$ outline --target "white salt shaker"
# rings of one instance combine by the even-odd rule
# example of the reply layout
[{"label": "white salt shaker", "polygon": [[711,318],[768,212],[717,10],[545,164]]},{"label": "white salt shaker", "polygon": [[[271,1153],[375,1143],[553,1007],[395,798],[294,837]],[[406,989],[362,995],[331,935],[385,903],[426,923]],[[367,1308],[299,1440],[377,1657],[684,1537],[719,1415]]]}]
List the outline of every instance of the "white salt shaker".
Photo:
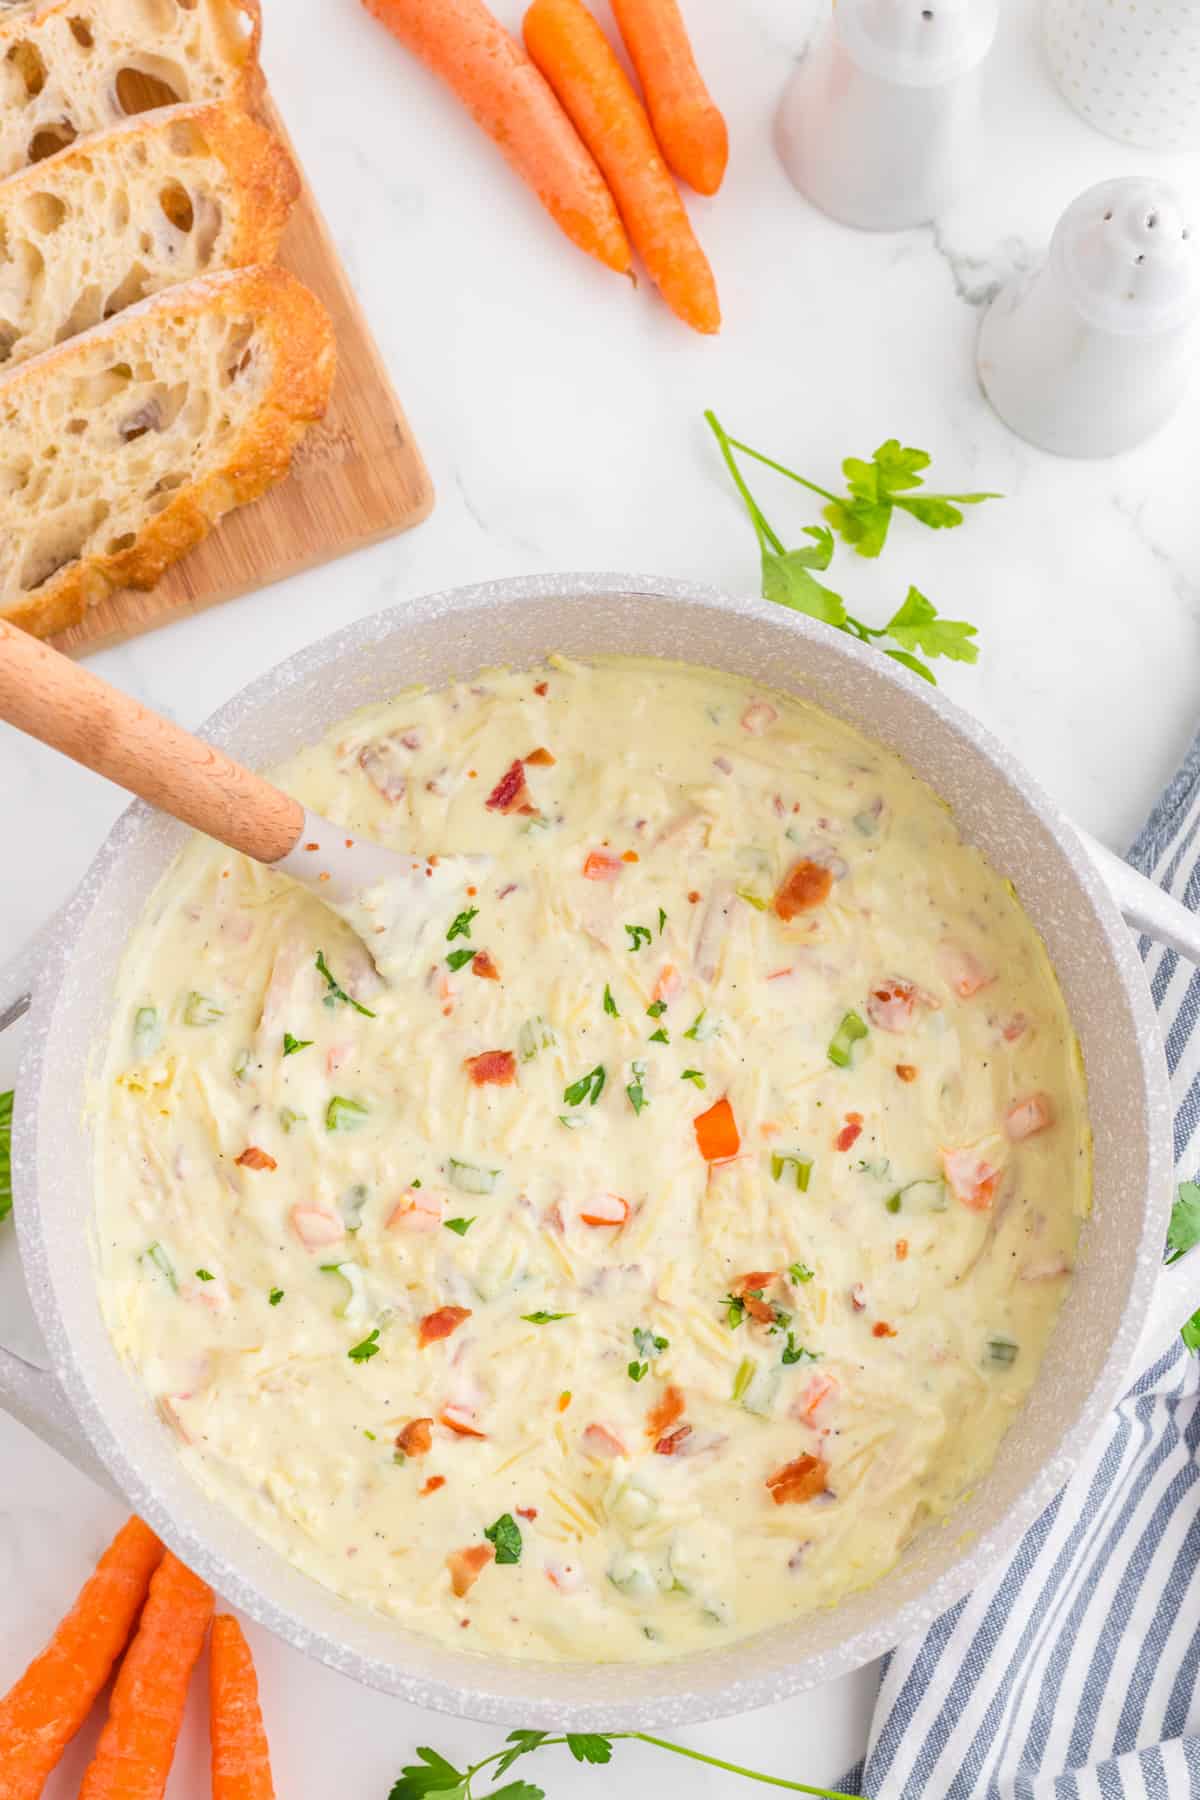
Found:
[{"label": "white salt shaker", "polygon": [[831,17],[794,75],[783,97],[778,124],[779,152],[793,184],[820,208],[842,222],[867,230],[897,230],[924,224],[936,216],[970,172],[977,154],[979,130],[978,74],[996,33],[997,0],[838,0]]},{"label": "white salt shaker", "polygon": [[1181,199],[1165,182],[1131,176],[1098,184],[1077,198],[1058,222],[1044,264],[1004,287],[982,319],[976,360],[982,386],[999,416],[1018,434],[1046,450],[1072,457],[1104,457],[1135,447],[1163,424],[1181,399],[1196,351],[1200,296],[1200,238],[1192,231]]},{"label": "white salt shaker", "polygon": [[1091,125],[1115,138],[1144,147],[1166,150],[1200,149],[1200,0],[1080,0],[1042,0],[1042,30],[1047,59],[1063,96]]}]

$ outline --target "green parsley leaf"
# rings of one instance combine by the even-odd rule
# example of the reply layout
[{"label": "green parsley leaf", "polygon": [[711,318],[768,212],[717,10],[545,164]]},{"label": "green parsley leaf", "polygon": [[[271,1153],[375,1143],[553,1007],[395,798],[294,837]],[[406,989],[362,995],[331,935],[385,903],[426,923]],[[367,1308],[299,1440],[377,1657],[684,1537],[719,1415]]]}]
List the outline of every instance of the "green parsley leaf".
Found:
[{"label": "green parsley leaf", "polygon": [[661,1027],[650,1035],[649,1041],[669,1044],[670,1041],[668,1031]]},{"label": "green parsley leaf", "polygon": [[325,999],[328,1005],[339,1001],[347,1004],[363,1016],[374,1018],[376,1014],[350,996],[339,984],[329,968],[322,949],[316,956],[316,967],[326,982],[329,992]]},{"label": "green parsley leaf", "polygon": [[444,1227],[460,1236],[464,1237],[477,1216],[469,1218],[459,1217],[444,1221]]},{"label": "green parsley leaf", "polygon": [[658,934],[661,938],[668,916],[664,909],[660,906],[658,910]]},{"label": "green parsley leaf", "polygon": [[669,1340],[646,1328],[635,1327],[632,1334],[638,1356],[645,1358],[651,1358],[664,1352],[669,1348]]},{"label": "green parsley leaf", "polygon": [[814,1279],[815,1272],[801,1262],[796,1262],[788,1267],[788,1275],[793,1283],[802,1285]]},{"label": "green parsley leaf", "polygon": [[739,1328],[744,1321],[746,1313],[745,1301],[743,1297],[727,1293],[724,1298],[726,1323],[731,1330]]},{"label": "green parsley leaf", "polygon": [[905,651],[890,649],[883,652],[891,659],[896,661],[924,680],[933,685],[937,685],[936,678],[927,665]]},{"label": "green parsley leaf", "polygon": [[269,1304],[273,1307],[277,1306],[284,1297],[284,1290],[278,1287],[273,1287],[270,1291],[268,1298]]},{"label": "green parsley leaf", "polygon": [[603,1009],[606,1014],[613,1017],[619,1017],[620,1015],[609,984],[606,983],[603,996]]},{"label": "green parsley leaf", "polygon": [[600,1765],[609,1763],[612,1756],[612,1743],[610,1738],[602,1734],[590,1733],[573,1733],[567,1732],[566,1737],[567,1747],[577,1762]]},{"label": "green parsley leaf", "polygon": [[452,952],[446,958],[447,964],[452,972],[456,972],[473,960],[477,953],[476,949],[468,948],[463,948]]},{"label": "green parsley leaf", "polygon": [[552,1312],[540,1310],[527,1315],[520,1315],[523,1320],[539,1326],[575,1316],[569,1312]]},{"label": "green parsley leaf", "polygon": [[484,1531],[484,1536],[495,1548],[495,1560],[498,1565],[511,1565],[520,1562],[522,1548],[522,1539],[520,1530],[511,1514],[505,1513]]},{"label": "green parsley leaf", "polygon": [[910,586],[905,600],[884,629],[904,651],[913,652],[919,651],[929,657],[945,656],[949,659],[966,663],[975,663],[978,658],[978,646],[971,641],[977,634],[976,628],[970,624],[941,618],[933,604],[914,586]]},{"label": "green parsley leaf", "polygon": [[292,1055],[312,1045],[313,1040],[300,1040],[296,1038],[289,1032],[285,1032],[283,1042],[284,1046],[283,1053],[284,1057]]},{"label": "green parsley leaf", "polygon": [[0,1222],[7,1218],[12,1209],[11,1144],[14,1098],[13,1090],[0,1093]]},{"label": "green parsley leaf", "polygon": [[215,1278],[211,1272],[203,1268],[197,1268],[194,1272],[196,1278],[202,1282],[212,1282]]},{"label": "green parsley leaf", "polygon": [[349,1359],[359,1363],[367,1361],[379,1353],[379,1328],[377,1326],[369,1333],[368,1337],[347,1352]]},{"label": "green parsley leaf", "polygon": [[1181,1337],[1186,1348],[1192,1352],[1200,1351],[1200,1311],[1196,1311],[1181,1329]]},{"label": "green parsley leaf", "polygon": [[445,1800],[462,1800],[467,1791],[467,1777],[436,1752],[428,1747],[418,1747],[417,1754],[422,1763],[405,1766],[390,1791],[389,1800],[425,1800],[425,1796],[436,1793],[443,1796]]},{"label": "green parsley leaf", "polygon": [[781,1357],[783,1365],[788,1366],[802,1362],[814,1362],[820,1359],[818,1355],[801,1346],[797,1345],[793,1333],[788,1330],[786,1344]]},{"label": "green parsley leaf", "polygon": [[651,1003],[646,1010],[647,1015],[654,1018],[660,1018],[667,1009],[667,1002],[660,1000]]},{"label": "green parsley leaf", "polygon": [[492,1791],[485,1800],[546,1800],[545,1790],[534,1784],[521,1780],[516,1780]]},{"label": "green parsley leaf", "polygon": [[564,1103],[570,1106],[580,1106],[586,1101],[595,1106],[605,1086],[606,1074],[604,1065],[597,1065],[583,1077],[566,1088],[563,1095]]},{"label": "green parsley leaf", "polygon": [[629,950],[635,952],[652,941],[652,934],[649,928],[639,925],[626,925],[625,929],[630,938]]},{"label": "green parsley leaf", "polygon": [[471,934],[471,924],[480,911],[477,907],[472,907],[456,915],[446,934],[447,941],[452,941],[459,937],[469,938]]},{"label": "green parsley leaf", "polygon": [[1179,1185],[1176,1199],[1173,1205],[1167,1238],[1168,1262],[1173,1263],[1200,1242],[1200,1185],[1193,1182],[1185,1182]]},{"label": "green parsley leaf", "polygon": [[[762,552],[762,597],[837,628],[845,628],[847,613],[842,596],[817,580],[810,572],[813,562],[812,553],[804,549],[777,552],[764,546]],[[827,560],[816,564],[823,569]]]},{"label": "green parsley leaf", "polygon": [[649,1363],[635,1361],[628,1362],[627,1369],[627,1375],[635,1382],[640,1382],[648,1371]]},{"label": "green parsley leaf", "polygon": [[631,1063],[632,1081],[625,1087],[626,1094],[636,1114],[639,1114],[648,1103],[645,1093],[644,1084],[646,1069],[644,1061],[636,1060]]},{"label": "green parsley leaf", "polygon": [[705,1089],[707,1080],[701,1071],[694,1069],[687,1069],[681,1073],[681,1080],[690,1081],[700,1089]]},{"label": "green parsley leaf", "polygon": [[538,1748],[548,1738],[549,1732],[524,1729],[512,1731],[506,1741],[515,1747],[505,1752],[496,1762],[494,1773],[497,1776],[503,1775],[516,1759]]}]

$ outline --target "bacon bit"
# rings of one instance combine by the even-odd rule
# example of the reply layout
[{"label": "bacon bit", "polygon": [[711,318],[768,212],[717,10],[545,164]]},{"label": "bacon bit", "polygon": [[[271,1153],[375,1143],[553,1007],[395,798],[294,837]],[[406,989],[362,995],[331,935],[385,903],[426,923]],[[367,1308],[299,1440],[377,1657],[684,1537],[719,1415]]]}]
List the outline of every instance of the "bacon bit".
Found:
[{"label": "bacon bit", "polygon": [[487,809],[509,814],[529,807],[532,812],[537,810],[532,804],[532,796],[525,779],[523,761],[518,758],[513,762],[494,788],[485,803]]},{"label": "bacon bit", "polygon": [[850,1303],[855,1311],[865,1310],[867,1303],[865,1286],[860,1282],[853,1285],[849,1291]]},{"label": "bacon bit", "polygon": [[273,1171],[277,1169],[277,1162],[272,1156],[257,1146],[250,1145],[236,1158],[236,1165],[259,1171]]},{"label": "bacon bit", "polygon": [[669,1385],[647,1415],[646,1432],[649,1438],[656,1439],[682,1418],[685,1410],[685,1400],[682,1390],[674,1385]]},{"label": "bacon bit", "polygon": [[1035,1093],[1016,1102],[1008,1110],[1005,1117],[1005,1130],[1010,1141],[1020,1142],[1046,1129],[1055,1122],[1054,1108],[1050,1097],[1044,1093]]},{"label": "bacon bit", "polygon": [[728,1098],[722,1098],[705,1112],[694,1119],[693,1124],[698,1147],[704,1160],[710,1163],[731,1160],[740,1151],[740,1137],[734,1115]]},{"label": "bacon bit", "polygon": [[819,1372],[812,1376],[794,1409],[795,1414],[816,1430],[816,1414],[825,1401],[836,1397],[839,1390],[839,1385],[834,1377]]},{"label": "bacon bit", "polygon": [[740,1277],[732,1291],[742,1298],[746,1312],[758,1322],[770,1325],[775,1323],[775,1312],[771,1305],[760,1297],[763,1291],[776,1277],[777,1271],[755,1271]]},{"label": "bacon bit", "polygon": [[482,1053],[464,1060],[464,1065],[473,1084],[477,1086],[488,1084],[510,1086],[516,1082],[517,1068],[516,1060],[513,1052],[496,1050]]},{"label": "bacon bit", "polygon": [[412,1419],[395,1437],[395,1448],[407,1456],[418,1458],[427,1454],[432,1447],[432,1433],[434,1421],[430,1416]]},{"label": "bacon bit", "polygon": [[515,1508],[517,1516],[530,1521],[536,1520],[538,1516],[538,1509],[533,1507],[524,1508],[519,1507]]},{"label": "bacon bit", "polygon": [[617,1195],[607,1193],[590,1203],[596,1210],[592,1212],[581,1212],[580,1217],[582,1224],[594,1227],[619,1227],[624,1225],[629,1217],[631,1209],[628,1201]]},{"label": "bacon bit", "polygon": [[834,1147],[839,1151],[845,1152],[851,1148],[861,1134],[863,1126],[863,1116],[858,1113],[849,1113],[845,1115],[846,1123],[836,1136],[834,1142]]},{"label": "bacon bit", "polygon": [[886,1322],[881,1320],[876,1322],[872,1328],[872,1335],[877,1338],[891,1338],[897,1336],[896,1329]]},{"label": "bacon bit", "polygon": [[424,1497],[439,1490],[446,1485],[446,1477],[439,1475],[432,1475],[427,1480],[419,1491],[419,1497]]},{"label": "bacon bit", "polygon": [[500,973],[496,964],[486,950],[478,950],[471,963],[471,973],[477,977],[496,981],[500,981]]},{"label": "bacon bit", "polygon": [[554,766],[556,762],[554,755],[547,749],[540,746],[528,754],[523,760],[526,765],[539,766]]},{"label": "bacon bit", "polygon": [[413,1232],[429,1231],[442,1224],[444,1213],[444,1202],[440,1196],[426,1190],[417,1191],[410,1188],[403,1192],[386,1221],[386,1229]]},{"label": "bacon bit", "polygon": [[314,852],[319,851],[320,847],[319,842],[307,842],[303,847],[308,852]]},{"label": "bacon bit", "polygon": [[469,1407],[446,1405],[439,1415],[439,1422],[445,1427],[461,1436],[480,1439],[486,1438],[486,1434],[470,1422],[475,1416]]},{"label": "bacon bit", "polygon": [[738,1278],[732,1291],[736,1293],[743,1293],[749,1289],[765,1289],[776,1277],[779,1271],[773,1270],[752,1271]]},{"label": "bacon bit", "polygon": [[775,1320],[774,1310],[766,1301],[748,1293],[742,1296],[745,1310],[757,1322],[765,1324],[773,1324]]},{"label": "bacon bit", "polygon": [[776,1504],[807,1502],[827,1489],[828,1465],[824,1460],[809,1454],[804,1454],[780,1468],[767,1478],[766,1485]]},{"label": "bacon bit", "polygon": [[679,1426],[673,1431],[659,1438],[654,1447],[654,1455],[670,1456],[680,1453],[685,1443],[693,1434],[693,1427],[687,1423]]},{"label": "bacon bit", "polygon": [[604,850],[596,850],[588,853],[582,868],[583,877],[588,880],[612,882],[616,881],[622,873],[624,865],[623,860]]},{"label": "bacon bit", "polygon": [[472,1316],[471,1310],[456,1306],[444,1306],[432,1312],[420,1320],[418,1329],[419,1347],[423,1349],[431,1343],[445,1339],[452,1335],[465,1320]]},{"label": "bacon bit", "polygon": [[699,891],[695,890],[690,890],[687,895],[688,902],[693,905],[699,903],[702,897]]},{"label": "bacon bit", "polygon": [[544,696],[548,691],[548,683],[544,681],[535,684],[534,691],[538,696]]},{"label": "bacon bit", "polygon": [[591,1423],[584,1430],[581,1441],[585,1450],[592,1456],[607,1459],[627,1456],[628,1452],[622,1440],[606,1426],[598,1423]]},{"label": "bacon bit", "polygon": [[943,944],[941,952],[943,966],[949,981],[960,998],[966,999],[993,984],[996,978],[994,974],[986,972],[971,952],[953,944]]},{"label": "bacon bit", "polygon": [[345,1234],[344,1225],[340,1218],[320,1207],[296,1205],[290,1211],[290,1221],[294,1230],[306,1248],[323,1248],[342,1240]]},{"label": "bacon bit", "polygon": [[1000,1172],[974,1149],[965,1148],[957,1150],[941,1150],[941,1160],[944,1176],[955,1197],[971,1211],[986,1212],[992,1204]]},{"label": "bacon bit", "polygon": [[897,1064],[895,1068],[896,1074],[900,1080],[906,1083],[911,1083],[917,1079],[919,1071],[915,1065],[905,1064]]},{"label": "bacon bit", "polygon": [[912,982],[902,978],[889,978],[871,989],[867,1002],[867,1012],[872,1024],[878,1028],[896,1034],[902,1033],[910,1027],[918,1005],[936,1005],[931,996],[926,995]]},{"label": "bacon bit", "polygon": [[827,901],[833,885],[833,874],[828,867],[809,859],[799,859],[788,872],[776,893],[773,904],[775,913],[783,922],[789,922],[801,913],[814,909]]},{"label": "bacon bit", "polygon": [[909,1245],[908,1240],[903,1238],[896,1241],[895,1248],[895,1256],[898,1261],[906,1261],[909,1253]]},{"label": "bacon bit", "polygon": [[640,860],[639,853],[630,848],[622,853],[620,860],[626,864],[637,864]]},{"label": "bacon bit", "polygon": [[467,897],[472,898],[476,896],[478,892],[477,886],[472,885],[467,887],[466,891]]},{"label": "bacon bit", "polygon": [[652,998],[654,1003],[668,1002],[678,994],[682,987],[682,979],[677,968],[668,962],[663,967],[654,986]]},{"label": "bacon bit", "polygon": [[447,1556],[446,1563],[450,1573],[452,1590],[455,1596],[461,1598],[467,1594],[484,1568],[494,1559],[495,1552],[491,1544],[483,1544],[456,1551]]},{"label": "bacon bit", "polygon": [[752,735],[761,736],[778,717],[777,709],[764,700],[756,700],[749,703],[741,717],[740,723],[742,728]]}]

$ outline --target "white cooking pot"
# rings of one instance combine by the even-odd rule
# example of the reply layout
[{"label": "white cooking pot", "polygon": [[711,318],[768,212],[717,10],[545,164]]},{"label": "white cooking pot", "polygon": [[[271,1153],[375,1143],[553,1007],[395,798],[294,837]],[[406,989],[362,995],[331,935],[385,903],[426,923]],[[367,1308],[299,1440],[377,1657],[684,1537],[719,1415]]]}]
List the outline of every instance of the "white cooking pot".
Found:
[{"label": "white cooking pot", "polygon": [[[0,1027],[21,1013],[32,987],[30,1042],[19,1077],[13,1156],[16,1220],[27,1283],[48,1348],[49,1371],[0,1355],[0,1400],[83,1466],[100,1470],[183,1559],[227,1598],[292,1644],[357,1679],[422,1705],[474,1718],[573,1728],[649,1728],[749,1709],[852,1670],[930,1623],[1003,1555],[1051,1499],[1114,1399],[1144,1332],[1157,1283],[1159,1329],[1178,1324],[1195,1303],[1161,1264],[1172,1189],[1171,1115],[1162,1047],[1135,945],[1089,850],[1051,802],[984,730],[931,688],[849,638],[778,607],[639,576],[567,575],[512,580],[414,600],[333,635],[254,682],[211,719],[204,734],[251,765],[271,765],[321,735],[338,718],[417,682],[434,686],[500,663],[523,666],[551,651],[649,655],[715,667],[806,698],[889,745],[951,804],[961,829],[1015,885],[1055,964],[1085,1056],[1095,1140],[1095,1208],[1082,1233],[1079,1262],[1036,1384],[988,1473],[947,1523],[926,1530],[885,1579],[835,1608],[700,1654],[654,1665],[533,1664],[449,1649],[347,1604],[294,1569],[190,1480],[145,1393],[118,1361],[99,1313],[91,1259],[92,1152],[82,1116],[90,1055],[108,1033],[115,977],[130,927],[186,835],[184,829],[137,802],[119,820],[76,896],[0,986]],[[1130,921],[1194,955],[1200,947],[1198,922],[1111,857],[1106,872]]]}]

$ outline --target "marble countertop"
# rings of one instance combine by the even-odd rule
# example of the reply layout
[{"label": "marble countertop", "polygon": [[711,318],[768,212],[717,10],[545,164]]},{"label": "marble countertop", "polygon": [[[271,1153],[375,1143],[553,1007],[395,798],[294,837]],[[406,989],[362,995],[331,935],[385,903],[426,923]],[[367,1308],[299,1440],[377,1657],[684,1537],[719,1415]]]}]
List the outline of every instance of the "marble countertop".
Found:
[{"label": "marble countertop", "polygon": [[[573,251],[446,95],[350,0],[265,0],[265,59],[275,92],[388,362],[439,491],[434,516],[410,535],[94,657],[98,671],[191,727],[239,685],[314,637],[405,596],[483,578],[551,569],[636,568],[751,591],[756,581],[754,536],[729,489],[700,414],[712,405],[733,432],[820,478],[892,434],[931,450],[938,487],[1001,489],[1007,497],[951,535],[898,531],[882,565],[841,563],[838,582],[856,611],[881,620],[914,581],[946,612],[978,623],[982,655],[977,668],[946,667],[943,686],[1011,745],[1080,823],[1117,848],[1127,842],[1197,727],[1200,630],[1195,487],[1200,415],[1187,405],[1152,445],[1108,464],[1058,462],[1016,441],[991,413],[973,381],[972,349],[981,307],[1002,277],[1029,262],[1074,194],[1106,176],[1147,171],[1169,176],[1194,204],[1200,196],[1196,161],[1130,151],[1093,133],[1060,101],[1039,59],[1032,0],[1009,0],[988,72],[988,154],[970,193],[934,227],[895,236],[858,236],[811,211],[789,186],[772,151],[773,110],[816,14],[804,0],[686,0],[699,54],[729,119],[734,154],[724,192],[692,208],[720,281],[726,327],[716,342],[690,336],[644,288],[635,292]],[[483,1755],[498,1735],[361,1690],[258,1633],[254,1635],[280,1793],[292,1800],[382,1799],[416,1743]],[[0,1692],[44,1637],[121,1517],[119,1506],[1,1415]],[[71,891],[123,803],[102,783],[0,727],[0,781],[9,851],[0,888],[0,942],[14,950]],[[696,1748],[805,1781],[833,1781],[865,1744],[875,1676],[866,1671],[833,1687],[751,1716],[685,1732]],[[701,1798],[740,1791],[733,1778],[624,1745],[615,1775]],[[0,1336],[18,1349],[32,1344],[10,1230],[0,1240]],[[174,1800],[207,1792],[199,1706],[194,1705],[169,1791]],[[601,1792],[607,1777],[558,1757],[537,1775],[556,1799]],[[766,475],[760,496],[781,529],[795,533],[814,516],[786,485]],[[83,1744],[46,1789],[51,1800],[75,1793]],[[14,1077],[21,1030],[0,1038],[0,1087]],[[519,0],[497,0],[496,12],[515,25]]]}]

